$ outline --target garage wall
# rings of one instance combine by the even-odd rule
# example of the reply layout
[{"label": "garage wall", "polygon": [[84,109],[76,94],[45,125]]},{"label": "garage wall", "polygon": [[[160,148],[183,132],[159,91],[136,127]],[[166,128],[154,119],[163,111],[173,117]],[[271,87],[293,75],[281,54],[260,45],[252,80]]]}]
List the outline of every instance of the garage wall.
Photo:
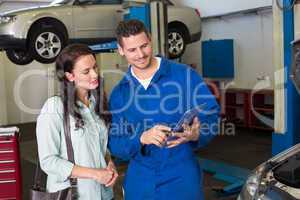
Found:
[{"label": "garage wall", "polygon": [[236,16],[226,17],[222,19],[208,19],[203,21],[203,35],[202,40],[217,39],[223,39],[232,38],[234,39],[235,57],[235,78],[233,87],[251,89],[257,84],[260,79],[270,79],[272,87],[273,89],[273,73],[274,73],[272,49],[273,45],[272,32],[272,9],[256,14],[243,14]]},{"label": "garage wall", "polygon": [[205,17],[219,15],[239,11],[250,9],[263,7],[272,5],[272,0],[250,0],[252,1],[246,0],[226,0],[226,4],[222,1],[218,0],[170,0],[173,2],[177,5],[181,5],[188,6],[196,8],[200,10],[202,16]]},{"label": "garage wall", "polygon": [[2,53],[0,53],[0,126],[6,124],[7,124],[7,118],[6,101],[6,90],[5,81],[4,77],[5,77],[4,65],[2,64],[3,62],[4,57]]},{"label": "garage wall", "polygon": [[[239,2],[232,0],[225,4],[232,4],[232,8],[224,8],[224,4],[218,4],[218,0],[210,1],[203,1],[195,3],[197,1],[191,0],[185,0],[183,1],[177,1],[178,4],[203,8],[205,6],[219,10],[219,12],[206,14],[208,18],[202,19],[202,41],[212,39],[234,39],[235,47],[235,74],[234,85],[231,87],[238,88],[251,89],[258,83],[258,79],[266,79],[267,83],[273,88],[274,70],[272,62],[273,58],[272,51],[273,41],[272,12],[271,8],[260,11],[246,14],[237,14],[215,18],[209,18],[208,16],[223,14],[221,7],[228,11],[236,11],[239,7],[247,9],[254,8],[260,6],[266,6],[271,5],[272,1],[255,1],[244,5],[240,2],[245,2],[245,0]],[[196,43],[189,45],[186,52],[183,57],[182,61],[186,63],[196,63],[200,72],[202,71],[201,60],[201,42],[196,42]],[[248,8],[244,6],[248,4]]]},{"label": "garage wall", "polygon": [[[0,70],[2,68],[5,75],[1,81],[5,87],[2,87],[1,93],[5,95],[0,95],[0,99],[1,105],[5,105],[7,112],[0,115],[3,119],[4,117],[3,124],[13,124],[30,122],[35,121],[40,109],[47,98],[54,95],[56,86],[54,80],[53,75],[54,65],[45,65],[35,62],[35,61],[28,65],[24,66],[15,65],[9,61],[4,53],[1,53],[0,59]],[[0,107],[0,111],[4,110],[4,109]]]},{"label": "garage wall", "polygon": [[[28,65],[24,66],[19,66],[14,64],[9,61],[4,53],[0,53],[0,121],[0,125],[24,123],[37,121],[36,119],[44,102],[50,97],[58,93],[58,83],[55,78],[54,69],[54,64],[41,64],[35,61]],[[98,64],[101,68],[101,74],[104,78],[106,94],[109,96],[113,87],[124,75],[127,70],[128,66],[127,62],[117,53],[105,53],[97,55],[97,60]]]}]

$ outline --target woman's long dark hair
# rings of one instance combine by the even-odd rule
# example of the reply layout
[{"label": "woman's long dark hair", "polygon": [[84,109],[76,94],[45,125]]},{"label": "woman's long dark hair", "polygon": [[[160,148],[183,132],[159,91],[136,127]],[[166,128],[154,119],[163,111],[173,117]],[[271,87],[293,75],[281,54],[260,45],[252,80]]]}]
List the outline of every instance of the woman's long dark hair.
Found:
[{"label": "woman's long dark hair", "polygon": [[[63,49],[59,56],[57,57],[56,62],[56,72],[58,79],[60,83],[62,102],[63,100],[64,113],[69,112],[69,114],[75,118],[75,124],[76,128],[82,128],[84,125],[84,121],[79,111],[79,106],[76,102],[77,100],[76,89],[74,83],[69,81],[68,80],[65,75],[65,71],[66,72],[72,73],[74,66],[78,60],[82,56],[89,55],[93,55],[96,60],[95,55],[91,49],[86,45],[82,44],[71,44]],[[98,76],[98,81],[99,85],[96,89],[89,91],[89,95],[93,95],[96,101],[95,112],[101,119],[103,119],[106,125],[109,126],[111,121],[111,115],[108,110],[108,105],[106,96],[104,90],[104,85],[102,80],[100,76]]]}]

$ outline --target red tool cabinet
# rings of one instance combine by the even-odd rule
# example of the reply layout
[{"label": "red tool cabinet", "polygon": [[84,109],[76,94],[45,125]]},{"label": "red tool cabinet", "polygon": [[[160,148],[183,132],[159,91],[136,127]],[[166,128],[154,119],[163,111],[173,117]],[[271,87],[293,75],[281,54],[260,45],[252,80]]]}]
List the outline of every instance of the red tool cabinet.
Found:
[{"label": "red tool cabinet", "polygon": [[17,128],[0,128],[0,200],[5,200],[12,199],[21,200],[21,184],[22,186],[20,167],[19,144],[18,137],[19,133]]}]

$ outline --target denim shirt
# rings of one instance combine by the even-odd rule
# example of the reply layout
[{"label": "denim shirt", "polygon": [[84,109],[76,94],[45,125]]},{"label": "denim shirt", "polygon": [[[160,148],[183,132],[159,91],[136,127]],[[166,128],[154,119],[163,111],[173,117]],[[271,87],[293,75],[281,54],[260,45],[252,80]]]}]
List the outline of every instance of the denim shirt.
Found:
[{"label": "denim shirt", "polygon": [[[71,174],[74,164],[68,161],[67,156],[67,152],[63,124],[63,105],[60,97],[56,96],[48,99],[44,105],[37,120],[36,134],[37,136],[38,150],[41,168],[47,175],[47,191],[54,192],[69,187],[70,185],[68,178]],[[98,117],[94,111],[95,103],[95,99],[91,95],[89,108],[80,102],[80,114],[82,115],[84,122],[84,128],[75,128],[75,119],[70,115],[70,125],[71,139],[74,152],[74,158],[76,165],[93,168],[105,168],[107,165],[105,161],[105,154],[107,149],[108,131],[103,120]],[[94,180],[88,179],[82,179],[78,178],[78,187],[79,199],[84,200],[92,200],[96,199],[100,200],[109,200],[113,198],[112,188],[108,188]]]}]

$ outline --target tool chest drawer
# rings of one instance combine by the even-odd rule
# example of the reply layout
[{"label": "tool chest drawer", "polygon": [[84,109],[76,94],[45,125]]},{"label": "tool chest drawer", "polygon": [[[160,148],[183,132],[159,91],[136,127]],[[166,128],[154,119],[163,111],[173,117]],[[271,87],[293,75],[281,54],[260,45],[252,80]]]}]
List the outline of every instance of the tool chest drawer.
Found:
[{"label": "tool chest drawer", "polygon": [[21,182],[20,163],[19,147],[18,136],[18,132],[14,131],[9,132],[4,128],[0,128],[0,200],[4,200],[11,199],[21,200],[21,188],[22,180]]},{"label": "tool chest drawer", "polygon": [[4,150],[7,149],[12,148],[14,142],[13,138],[9,137],[1,137],[0,135],[0,150]]}]

